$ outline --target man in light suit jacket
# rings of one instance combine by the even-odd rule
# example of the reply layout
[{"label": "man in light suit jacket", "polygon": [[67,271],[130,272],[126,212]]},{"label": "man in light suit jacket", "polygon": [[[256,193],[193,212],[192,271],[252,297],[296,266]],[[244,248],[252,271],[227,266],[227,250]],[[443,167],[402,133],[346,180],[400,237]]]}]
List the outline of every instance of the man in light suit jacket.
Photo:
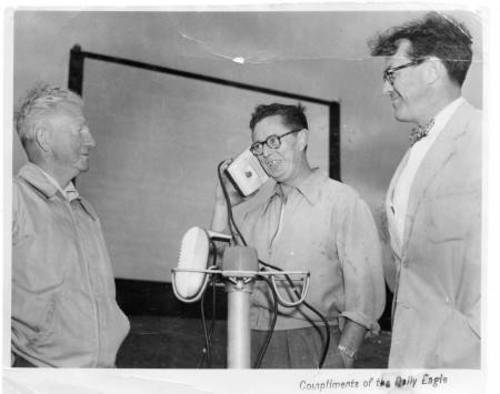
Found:
[{"label": "man in light suit jacket", "polygon": [[480,324],[481,272],[481,113],[470,105],[461,95],[461,88],[472,59],[471,37],[465,26],[444,15],[431,12],[421,19],[389,30],[370,43],[372,56],[385,56],[384,92],[390,96],[395,118],[403,122],[411,122],[417,125],[412,134],[413,144],[400,163],[391,181],[386,200],[386,206],[389,235],[397,272],[394,296],[392,340],[389,361],[389,368],[480,368],[481,331]]}]

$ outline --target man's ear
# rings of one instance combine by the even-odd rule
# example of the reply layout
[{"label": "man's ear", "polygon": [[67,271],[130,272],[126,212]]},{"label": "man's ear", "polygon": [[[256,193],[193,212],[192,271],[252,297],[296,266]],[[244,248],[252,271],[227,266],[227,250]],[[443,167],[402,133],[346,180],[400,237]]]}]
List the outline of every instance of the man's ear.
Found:
[{"label": "man's ear", "polygon": [[424,80],[427,84],[432,84],[441,79],[446,73],[446,69],[444,65],[439,58],[432,56],[422,65],[424,72],[423,76]]},{"label": "man's ear", "polygon": [[36,143],[39,147],[42,150],[46,152],[50,150],[50,131],[45,123],[38,123],[35,127],[34,131],[34,135]]},{"label": "man's ear", "polygon": [[298,143],[299,150],[302,151],[307,147],[308,143],[308,138],[309,130],[304,128],[298,134],[297,145]]}]

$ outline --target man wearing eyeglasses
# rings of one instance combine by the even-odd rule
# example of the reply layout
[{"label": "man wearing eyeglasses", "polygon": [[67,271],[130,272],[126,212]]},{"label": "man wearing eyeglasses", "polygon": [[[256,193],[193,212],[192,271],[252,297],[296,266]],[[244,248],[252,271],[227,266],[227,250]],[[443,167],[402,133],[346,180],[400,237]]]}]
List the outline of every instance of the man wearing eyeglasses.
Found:
[{"label": "man wearing eyeglasses", "polygon": [[461,95],[461,88],[472,59],[471,37],[464,25],[444,15],[431,12],[422,19],[388,31],[372,42],[372,56],[386,56],[384,79],[384,92],[389,95],[395,118],[400,121],[413,123],[417,126],[411,136],[412,145],[402,160],[394,175],[389,188],[386,201],[389,235],[397,272],[394,292],[392,341],[388,367],[397,368],[480,368],[481,210],[481,113],[470,105]]},{"label": "man wearing eyeglasses", "polygon": [[[370,211],[367,205],[352,188],[330,178],[318,169],[310,168],[306,153],[309,131],[303,106],[272,104],[258,106],[252,116],[250,123],[252,143],[250,150],[258,159],[264,169],[276,183],[271,195],[260,205],[248,212],[240,224],[241,231],[249,246],[255,247],[261,261],[288,271],[308,271],[311,275],[306,301],[325,317],[330,327],[330,347],[323,368],[350,368],[367,331],[377,332],[379,328],[377,321],[385,307],[385,292],[381,262],[381,250],[377,231]],[[279,307],[275,330],[262,362],[263,368],[318,368],[326,338],[322,320],[302,304],[292,308]],[[252,357],[254,362],[268,336],[273,314],[272,295],[266,283],[260,281],[255,284],[252,300],[251,316],[252,336]],[[211,229],[224,232],[227,219],[226,202],[219,185]],[[279,283],[279,293],[289,297],[293,290],[288,283]],[[239,204],[243,199],[233,190],[230,196],[232,206]]]}]

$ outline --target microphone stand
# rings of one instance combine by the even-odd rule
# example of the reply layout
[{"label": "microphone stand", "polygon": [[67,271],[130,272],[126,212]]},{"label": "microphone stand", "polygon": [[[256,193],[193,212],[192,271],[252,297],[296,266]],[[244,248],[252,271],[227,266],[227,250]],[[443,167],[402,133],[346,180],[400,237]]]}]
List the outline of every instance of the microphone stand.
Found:
[{"label": "microphone stand", "polygon": [[[172,278],[173,290],[177,298],[185,302],[191,303],[199,300],[206,287],[207,279],[196,295],[188,299],[179,294],[176,285],[176,272],[193,272],[217,275],[221,275],[224,279],[226,291],[228,295],[227,348],[227,368],[232,369],[242,369],[251,368],[251,345],[250,314],[251,296],[253,289],[256,276],[269,276],[277,294],[280,304],[291,307],[296,306],[304,302],[309,287],[309,273],[297,271],[277,271],[259,272],[257,253],[254,248],[243,246],[230,246],[223,251],[222,268],[215,266],[204,269],[188,269],[178,268],[172,270]],[[286,275],[297,275],[301,277],[304,285],[300,299],[292,302],[284,300],[277,292],[276,277],[281,277]]]},{"label": "microphone stand", "polygon": [[243,246],[233,246],[225,249],[222,262],[223,271],[222,276],[226,278],[226,291],[228,295],[228,310],[227,333],[228,337],[227,356],[227,360],[228,368],[232,369],[251,368],[250,309],[250,303],[254,280],[255,275],[258,270],[258,261],[256,249]]},{"label": "microphone stand", "polygon": [[227,350],[227,360],[228,368],[233,369],[238,369],[251,368],[251,340],[249,314],[250,316],[250,299],[253,288],[253,279],[249,282],[245,283],[245,279],[238,279],[234,282],[230,281],[226,284],[226,289],[228,296],[228,306],[227,339],[228,343]]}]

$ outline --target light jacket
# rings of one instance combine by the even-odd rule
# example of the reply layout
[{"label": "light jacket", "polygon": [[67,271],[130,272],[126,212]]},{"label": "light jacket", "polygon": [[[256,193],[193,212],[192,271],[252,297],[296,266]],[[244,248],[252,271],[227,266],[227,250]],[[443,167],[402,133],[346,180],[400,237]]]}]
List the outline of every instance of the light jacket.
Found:
[{"label": "light jacket", "polygon": [[402,240],[398,242],[390,212],[390,200],[399,176],[408,158],[408,152],[400,164],[392,180],[388,191],[386,205],[391,244],[397,269],[393,314],[393,328],[389,364],[389,368],[480,368],[481,333],[480,322],[481,290],[481,113],[465,101],[450,119],[422,161],[411,187],[404,233]]},{"label": "light jacket", "polygon": [[38,167],[30,163],[22,167],[13,184],[12,271],[12,351],[38,366],[45,367],[114,367],[117,352],[130,327],[128,320],[116,303],[114,279],[107,249],[103,237],[99,219],[90,204],[81,197],[68,201],[57,187],[49,181]]}]

